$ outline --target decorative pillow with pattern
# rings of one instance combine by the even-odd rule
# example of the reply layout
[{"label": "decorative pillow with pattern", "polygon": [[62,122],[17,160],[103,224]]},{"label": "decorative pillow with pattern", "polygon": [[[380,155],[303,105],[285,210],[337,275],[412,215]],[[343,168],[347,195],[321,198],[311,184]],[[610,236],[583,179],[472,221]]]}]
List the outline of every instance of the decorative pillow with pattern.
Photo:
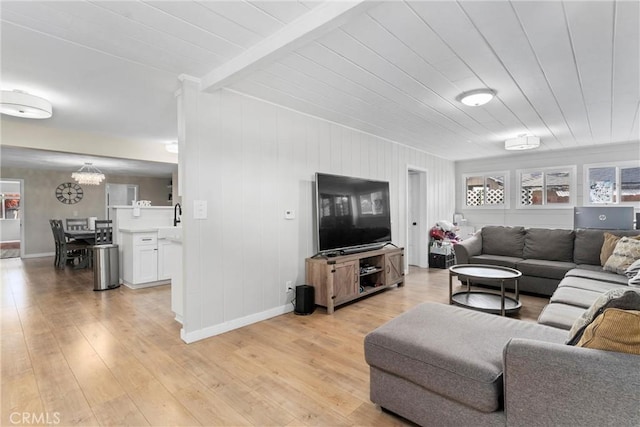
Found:
[{"label": "decorative pillow with pattern", "polygon": [[630,267],[636,260],[640,259],[640,241],[626,237],[622,237],[616,245],[613,253],[606,262],[603,268],[605,271],[609,271],[621,274],[625,274],[626,269]]},{"label": "decorative pillow with pattern", "polygon": [[575,321],[569,332],[569,338],[566,343],[569,345],[575,345],[581,338],[587,326],[605,310],[608,308],[618,308],[628,310],[640,310],[640,289],[625,289],[625,287],[620,287],[609,290],[598,297],[592,304],[590,308],[583,312],[581,316]]},{"label": "decorative pillow with pattern", "polygon": [[[600,257],[600,262],[603,267],[606,262],[613,253],[616,246],[621,237],[608,232],[604,232],[603,236],[604,240],[603,244],[601,248]],[[630,239],[640,240],[640,236],[629,236]]]},{"label": "decorative pillow with pattern", "polygon": [[635,261],[626,269],[625,274],[630,279],[636,276],[640,273],[640,259],[639,259]]}]

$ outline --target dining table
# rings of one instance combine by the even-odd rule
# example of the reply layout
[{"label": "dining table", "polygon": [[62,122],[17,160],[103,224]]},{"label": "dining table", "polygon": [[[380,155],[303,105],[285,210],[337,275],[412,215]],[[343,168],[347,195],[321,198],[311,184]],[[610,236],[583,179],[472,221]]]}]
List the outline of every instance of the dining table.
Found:
[{"label": "dining table", "polygon": [[95,241],[95,230],[85,229],[78,229],[76,230],[66,230],[64,235],[68,238],[73,239],[77,241],[84,241],[92,245]]},{"label": "dining table", "polygon": [[80,263],[73,268],[80,269],[89,268],[91,265],[92,247],[95,243],[95,230],[85,229],[76,229],[74,230],[65,230],[65,236],[78,242],[84,242],[88,245],[86,255],[82,257]]}]

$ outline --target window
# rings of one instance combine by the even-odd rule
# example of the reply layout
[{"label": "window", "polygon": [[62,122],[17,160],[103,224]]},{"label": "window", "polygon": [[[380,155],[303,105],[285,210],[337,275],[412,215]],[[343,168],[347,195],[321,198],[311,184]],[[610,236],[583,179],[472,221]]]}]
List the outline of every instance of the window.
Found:
[{"label": "window", "polygon": [[623,162],[618,164],[596,165],[585,165],[584,175],[585,177],[585,205],[610,204],[621,204],[632,205],[640,203],[640,167],[637,162]]},{"label": "window", "polygon": [[20,219],[20,193],[0,193],[1,208],[0,215],[0,219]]},{"label": "window", "polygon": [[465,188],[466,200],[465,204],[467,207],[505,208],[508,204],[507,189],[506,184],[508,181],[508,172],[499,172],[480,175],[464,175],[463,177]]},{"label": "window", "polygon": [[575,191],[576,185],[575,180],[576,170],[575,166],[566,166],[568,167],[550,168],[540,168],[532,170],[518,170],[519,193],[518,208],[530,208],[539,207],[554,208],[573,207],[575,204]]}]

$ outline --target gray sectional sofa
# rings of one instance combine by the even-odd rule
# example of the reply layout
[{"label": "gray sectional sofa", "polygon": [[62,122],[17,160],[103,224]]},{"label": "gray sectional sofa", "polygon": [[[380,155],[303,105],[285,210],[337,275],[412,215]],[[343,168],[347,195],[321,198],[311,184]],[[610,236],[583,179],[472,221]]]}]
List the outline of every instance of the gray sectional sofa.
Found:
[{"label": "gray sectional sofa", "polygon": [[[579,230],[574,233],[561,232],[559,239],[567,242],[573,233],[572,260],[527,258],[524,248],[522,256],[499,255],[488,252],[476,254],[475,248],[485,246],[477,241],[466,244],[469,258],[462,262],[498,263],[502,256],[515,268],[539,263],[540,270],[527,269],[529,291],[551,294],[550,302],[541,313],[537,324],[444,304],[424,303],[408,311],[368,334],[365,339],[365,358],[370,367],[370,397],[373,402],[420,425],[449,426],[607,426],[640,426],[640,356],[566,345],[571,326],[603,293],[611,289],[640,290],[629,286],[626,277],[602,271],[599,258],[603,230]],[[559,279],[554,278],[556,269],[566,269]],[[614,231],[618,235],[640,233],[631,231],[624,233]],[[559,249],[550,249],[548,253],[559,253]],[[568,252],[568,244],[562,250]]]},{"label": "gray sectional sofa", "polygon": [[[620,236],[634,236],[640,234],[640,230],[606,230],[584,229],[573,230],[493,226],[486,226],[468,239],[454,245],[456,264],[480,264],[499,265],[517,269],[523,274],[518,284],[521,291],[547,296],[551,296],[567,273],[573,269],[588,270],[601,272],[600,251],[604,241],[604,231]],[[490,286],[491,282],[476,281],[476,283]],[[602,273],[610,276],[610,281],[616,274]]]}]

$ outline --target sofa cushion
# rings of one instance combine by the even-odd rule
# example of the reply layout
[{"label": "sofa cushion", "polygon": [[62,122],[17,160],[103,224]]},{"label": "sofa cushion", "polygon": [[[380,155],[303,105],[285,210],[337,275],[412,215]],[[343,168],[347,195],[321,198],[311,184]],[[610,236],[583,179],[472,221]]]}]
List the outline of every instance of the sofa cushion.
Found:
[{"label": "sofa cushion", "polygon": [[608,232],[620,236],[635,236],[640,235],[640,230],[608,230],[586,229],[579,229],[575,231],[574,250],[573,261],[578,264],[602,265],[600,262],[600,255],[602,246],[604,242],[604,232]]},{"label": "sofa cushion", "polygon": [[[423,303],[395,318],[372,332],[365,337],[365,358],[368,364],[403,378],[440,395],[467,405],[482,412],[492,412],[501,408],[502,394],[502,352],[505,345],[511,338],[519,337],[563,344],[567,337],[567,332],[533,323],[442,304]],[[479,329],[487,333],[478,333]]]},{"label": "sofa cushion", "polygon": [[567,272],[575,268],[576,264],[569,262],[552,261],[536,259],[524,259],[524,260],[517,262],[515,268],[520,271],[524,275],[549,278],[554,279],[562,279]]},{"label": "sofa cushion", "polygon": [[531,228],[526,230],[523,252],[523,258],[528,259],[536,259],[558,261],[569,262],[573,262],[574,240],[574,230],[553,229]]},{"label": "sofa cushion", "polygon": [[618,242],[615,247],[613,254],[608,258],[603,268],[605,271],[609,271],[624,275],[626,270],[635,260],[640,259],[640,240],[631,239],[627,237],[623,237]]},{"label": "sofa cushion", "polygon": [[627,285],[627,279],[625,276],[610,272],[604,271],[599,267],[595,270],[584,268],[586,266],[578,266],[578,268],[570,270],[564,277],[577,277],[595,280],[605,282],[612,283],[618,285]]},{"label": "sofa cushion", "polygon": [[525,231],[524,227],[487,226],[481,228],[482,242],[482,254],[497,255],[522,258],[524,245]]},{"label": "sofa cushion", "polygon": [[581,347],[634,354],[640,355],[640,311],[632,310],[624,310],[613,308],[608,308],[590,324],[585,330],[580,340],[575,346]]},{"label": "sofa cushion", "polygon": [[544,307],[538,319],[539,324],[561,329],[568,331],[585,310],[584,308],[560,303],[550,303]]},{"label": "sofa cushion", "polygon": [[576,307],[589,308],[602,294],[602,292],[570,287],[559,287],[553,294],[550,299],[550,303],[561,303],[576,306]]},{"label": "sofa cushion", "polygon": [[515,268],[517,263],[524,260],[521,258],[514,257],[495,255],[484,255],[479,255],[470,257],[469,262],[472,264],[482,264],[504,266],[504,267]]}]

